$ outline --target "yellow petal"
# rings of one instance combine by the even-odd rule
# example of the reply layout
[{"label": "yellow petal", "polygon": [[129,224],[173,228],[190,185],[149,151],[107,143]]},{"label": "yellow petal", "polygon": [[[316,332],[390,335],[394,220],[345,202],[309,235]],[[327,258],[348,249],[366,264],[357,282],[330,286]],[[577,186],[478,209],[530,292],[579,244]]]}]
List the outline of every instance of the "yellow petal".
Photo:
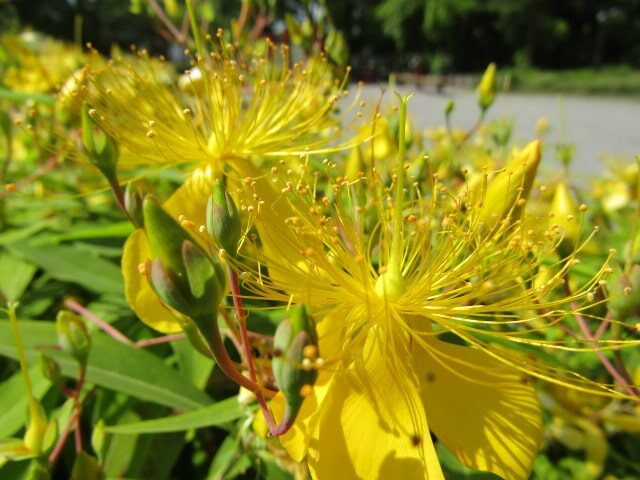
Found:
[{"label": "yellow petal", "polygon": [[140,264],[151,258],[150,248],[143,230],[136,230],[127,240],[124,247],[122,262],[122,269],[124,277],[126,300],[141,320],[150,327],[162,333],[173,333],[181,331],[180,325],[168,308],[164,306],[150,286],[145,275],[141,275],[138,269]]},{"label": "yellow petal", "polygon": [[415,380],[410,371],[392,368],[383,354],[384,345],[380,338],[376,339],[375,333],[369,335],[362,357],[348,370],[336,373],[323,403],[321,417],[309,447],[309,467],[314,479],[386,479],[390,478],[413,479],[442,479],[443,477],[434,448]]},{"label": "yellow petal", "polygon": [[542,438],[542,427],[540,407],[532,387],[521,381],[521,374],[505,366],[483,352],[472,348],[459,346],[433,339],[428,341],[429,350],[419,349],[416,353],[416,366],[421,383],[422,397],[432,430],[445,445],[465,465],[475,470],[490,471],[508,479],[527,479]]},{"label": "yellow petal", "polygon": [[[144,231],[138,229],[127,240],[124,247],[122,262],[122,268],[125,285],[125,295],[128,303],[143,322],[155,330],[164,333],[173,333],[181,331],[180,325],[175,317],[169,309],[163,305],[149,284],[146,276],[140,274],[139,265],[151,258],[151,253]],[[206,204],[210,189],[210,175],[197,170],[187,182],[175,192],[163,206],[168,212],[177,218],[183,214],[187,220],[192,221],[196,227],[204,223]],[[198,235],[193,236],[198,239]]]}]

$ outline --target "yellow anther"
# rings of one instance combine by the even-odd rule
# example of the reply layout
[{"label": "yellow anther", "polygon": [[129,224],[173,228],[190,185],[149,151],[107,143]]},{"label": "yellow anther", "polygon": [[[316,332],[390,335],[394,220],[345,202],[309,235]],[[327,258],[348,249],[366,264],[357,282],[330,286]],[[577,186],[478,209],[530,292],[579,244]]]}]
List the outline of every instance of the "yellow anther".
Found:
[{"label": "yellow anther", "polygon": [[299,394],[304,398],[307,398],[313,394],[313,386],[309,384],[306,384],[301,387]]}]

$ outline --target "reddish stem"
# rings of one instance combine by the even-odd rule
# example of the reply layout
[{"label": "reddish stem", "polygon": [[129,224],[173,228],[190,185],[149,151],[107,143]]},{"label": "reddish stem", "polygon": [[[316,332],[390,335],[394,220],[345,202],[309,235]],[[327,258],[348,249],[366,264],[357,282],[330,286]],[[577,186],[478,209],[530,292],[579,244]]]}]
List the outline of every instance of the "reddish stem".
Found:
[{"label": "reddish stem", "polygon": [[128,338],[118,330],[102,319],[97,315],[71,299],[67,299],[64,303],[65,307],[81,315],[96,324],[103,331],[116,340],[128,345],[134,346],[135,344]]},{"label": "reddish stem", "polygon": [[[632,396],[640,397],[640,391],[628,381],[623,374],[621,374],[604,354],[597,343],[595,336],[591,332],[584,317],[578,313],[579,307],[577,302],[573,301],[569,303],[582,333],[593,348],[601,363],[617,383],[622,386],[627,393]],[[571,295],[568,279],[565,278],[565,290],[568,295]]]},{"label": "reddish stem", "polygon": [[[247,316],[245,311],[241,294],[238,276],[229,263],[226,263],[227,275],[229,280],[234,307],[239,326],[240,334],[242,342],[243,352],[249,373],[249,376],[252,382],[258,383],[256,371],[251,352],[251,347],[247,330],[246,321]],[[259,405],[272,436],[278,436],[287,430],[282,431],[276,423],[263,395],[262,390],[258,389],[255,393]]]},{"label": "reddish stem", "polygon": [[183,333],[178,333],[174,334],[164,336],[148,339],[141,340],[136,342],[135,345],[136,348],[145,348],[151,346],[162,344],[184,339],[187,336]]}]

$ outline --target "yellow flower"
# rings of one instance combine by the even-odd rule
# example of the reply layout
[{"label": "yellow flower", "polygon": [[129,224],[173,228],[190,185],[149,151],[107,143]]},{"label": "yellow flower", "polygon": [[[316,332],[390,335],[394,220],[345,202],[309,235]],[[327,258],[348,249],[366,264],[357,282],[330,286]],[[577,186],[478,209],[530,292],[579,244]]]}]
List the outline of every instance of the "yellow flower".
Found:
[{"label": "yellow flower", "polygon": [[79,67],[83,60],[82,52],[77,46],[61,42],[32,31],[25,31],[18,35],[3,35],[0,39],[0,56],[4,57],[2,68],[0,68],[3,83],[16,91],[32,93],[41,92],[52,92],[59,88],[73,71]]},{"label": "yellow flower", "polygon": [[[232,46],[224,43],[219,32],[219,45],[211,43],[211,51],[206,61],[198,56],[190,70],[175,84],[158,73],[157,65],[149,61],[132,68],[128,59],[115,60],[106,68],[91,73],[92,92],[87,100],[95,112],[94,119],[102,128],[138,158],[129,160],[129,164],[142,163],[166,167],[186,163],[213,165],[218,171],[224,163],[243,163],[254,157],[267,156],[272,157],[331,151],[347,141],[351,128],[347,125],[337,128],[341,121],[334,116],[337,101],[346,95],[343,89],[344,82],[334,81],[325,58],[316,58],[291,66],[287,46],[278,49],[272,42],[265,53],[242,59]],[[146,58],[146,52],[140,52],[141,58]]]},{"label": "yellow flower", "polygon": [[[527,478],[541,440],[540,407],[528,379],[532,376],[587,392],[613,394],[612,388],[549,366],[528,355],[507,349],[507,344],[589,351],[592,346],[546,341],[543,333],[548,326],[571,319],[568,303],[584,304],[588,292],[602,276],[602,269],[573,295],[541,300],[540,291],[553,291],[568,271],[577,252],[557,264],[557,273],[538,289],[525,287],[535,281],[543,259],[552,254],[556,242],[544,238],[532,244],[522,230],[522,212],[493,229],[479,228],[485,206],[463,206],[462,197],[449,197],[447,187],[436,182],[431,192],[419,184],[405,193],[403,167],[395,169],[395,185],[388,190],[375,175],[328,185],[334,201],[316,193],[322,173],[309,169],[293,188],[283,188],[280,196],[268,195],[268,177],[246,191],[245,202],[254,204],[258,213],[252,218],[264,253],[254,257],[257,246],[236,264],[250,297],[285,303],[304,303],[319,321],[319,377],[313,393],[306,399],[294,427],[280,439],[295,461],[307,459],[313,478],[442,478],[430,430],[466,465],[477,470],[488,470],[507,478]],[[520,177],[504,191],[504,199],[523,191],[529,179]],[[376,227],[368,228],[364,218],[370,208],[379,219]],[[271,404],[277,417],[282,415],[283,402],[278,396]],[[535,143],[524,150],[537,150]]]},{"label": "yellow flower", "polygon": [[[198,58],[196,67],[185,74],[194,76],[194,88],[177,88],[163,72],[158,60],[151,61],[145,52],[140,53],[141,60],[134,62],[126,58],[116,60],[104,69],[90,73],[89,101],[93,120],[118,142],[124,151],[118,166],[155,165],[166,167],[184,163],[197,166],[185,185],[178,190],[164,207],[178,219],[181,215],[196,228],[203,224],[206,198],[211,193],[212,181],[228,164],[241,179],[263,175],[256,167],[262,157],[298,155],[304,152],[328,152],[357,143],[349,138],[351,125],[337,126],[342,121],[335,114],[336,102],[345,95],[342,84],[333,80],[324,59],[313,59],[290,68],[287,48],[279,50],[271,43],[267,55],[244,59],[238,57],[230,45],[220,44],[206,61]],[[137,231],[126,241],[123,258],[123,268],[127,300],[142,320],[153,328],[162,332],[179,331],[180,325],[156,297],[138,267],[149,258],[149,248],[143,231]]]}]

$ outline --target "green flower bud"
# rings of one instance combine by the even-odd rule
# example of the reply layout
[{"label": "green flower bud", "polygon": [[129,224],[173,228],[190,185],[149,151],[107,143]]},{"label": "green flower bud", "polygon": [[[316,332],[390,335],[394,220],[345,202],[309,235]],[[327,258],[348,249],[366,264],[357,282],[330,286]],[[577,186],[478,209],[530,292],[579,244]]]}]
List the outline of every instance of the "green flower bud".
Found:
[{"label": "green flower bud", "polygon": [[63,379],[60,367],[57,361],[48,355],[41,353],[39,357],[39,364],[44,377],[48,380],[55,385],[62,385]]},{"label": "green flower bud", "polygon": [[61,310],[56,317],[56,326],[58,342],[63,351],[70,353],[73,356],[81,363],[86,363],[87,358],[91,347],[91,339],[85,324],[81,318],[69,311]]},{"label": "green flower bud", "polygon": [[483,111],[487,110],[491,106],[495,99],[496,93],[496,63],[490,63],[484,73],[476,89],[478,104]]},{"label": "green flower bud", "polygon": [[607,281],[607,289],[609,293],[609,297],[607,303],[608,308],[619,320],[623,321],[635,311],[640,309],[640,273],[640,265],[634,265],[629,274],[625,274],[620,268],[616,268]]},{"label": "green flower bud", "polygon": [[226,288],[224,272],[217,259],[207,255],[187,231],[182,228],[152,197],[147,196],[143,203],[144,222],[152,254],[155,258],[151,262],[149,276],[150,284],[165,304],[192,319],[213,314],[217,309]]},{"label": "green flower bud", "polygon": [[227,251],[230,255],[235,256],[241,235],[241,221],[236,206],[231,197],[227,192],[221,179],[215,179],[212,193],[207,204],[206,218],[207,230],[219,247]]},{"label": "green flower bud", "polygon": [[289,318],[283,320],[277,328],[274,339],[274,347],[277,354],[272,361],[273,372],[276,383],[284,395],[286,404],[285,421],[292,422],[296,417],[308,390],[313,386],[317,378],[317,371],[310,362],[315,361],[318,354],[318,344],[315,323],[308,314],[304,306],[300,306],[289,311]]},{"label": "green flower bud", "polygon": [[51,477],[46,467],[43,466],[39,460],[32,460],[32,462],[27,473],[25,477],[22,477],[26,480],[50,480]]},{"label": "green flower bud", "polygon": [[119,156],[119,149],[118,145],[114,139],[96,125],[92,117],[96,112],[89,108],[85,103],[82,110],[82,141],[85,153],[92,164],[97,167],[110,183],[117,181],[116,174],[116,168]]},{"label": "green flower bud", "polygon": [[81,450],[76,456],[74,464],[71,473],[70,480],[103,480],[105,477],[103,472],[96,458]]},{"label": "green flower bud", "polygon": [[110,438],[108,434],[105,430],[105,425],[104,420],[100,419],[93,428],[91,439],[91,444],[92,448],[96,454],[101,463],[103,462],[106,454]]},{"label": "green flower bud", "polygon": [[450,117],[455,108],[455,101],[451,99],[447,102],[447,103],[445,107],[445,112],[444,110],[445,116],[446,118]]},{"label": "green flower bud", "polygon": [[138,227],[144,227],[143,206],[144,193],[140,185],[132,183],[128,183],[124,192],[124,204],[125,208]]}]

